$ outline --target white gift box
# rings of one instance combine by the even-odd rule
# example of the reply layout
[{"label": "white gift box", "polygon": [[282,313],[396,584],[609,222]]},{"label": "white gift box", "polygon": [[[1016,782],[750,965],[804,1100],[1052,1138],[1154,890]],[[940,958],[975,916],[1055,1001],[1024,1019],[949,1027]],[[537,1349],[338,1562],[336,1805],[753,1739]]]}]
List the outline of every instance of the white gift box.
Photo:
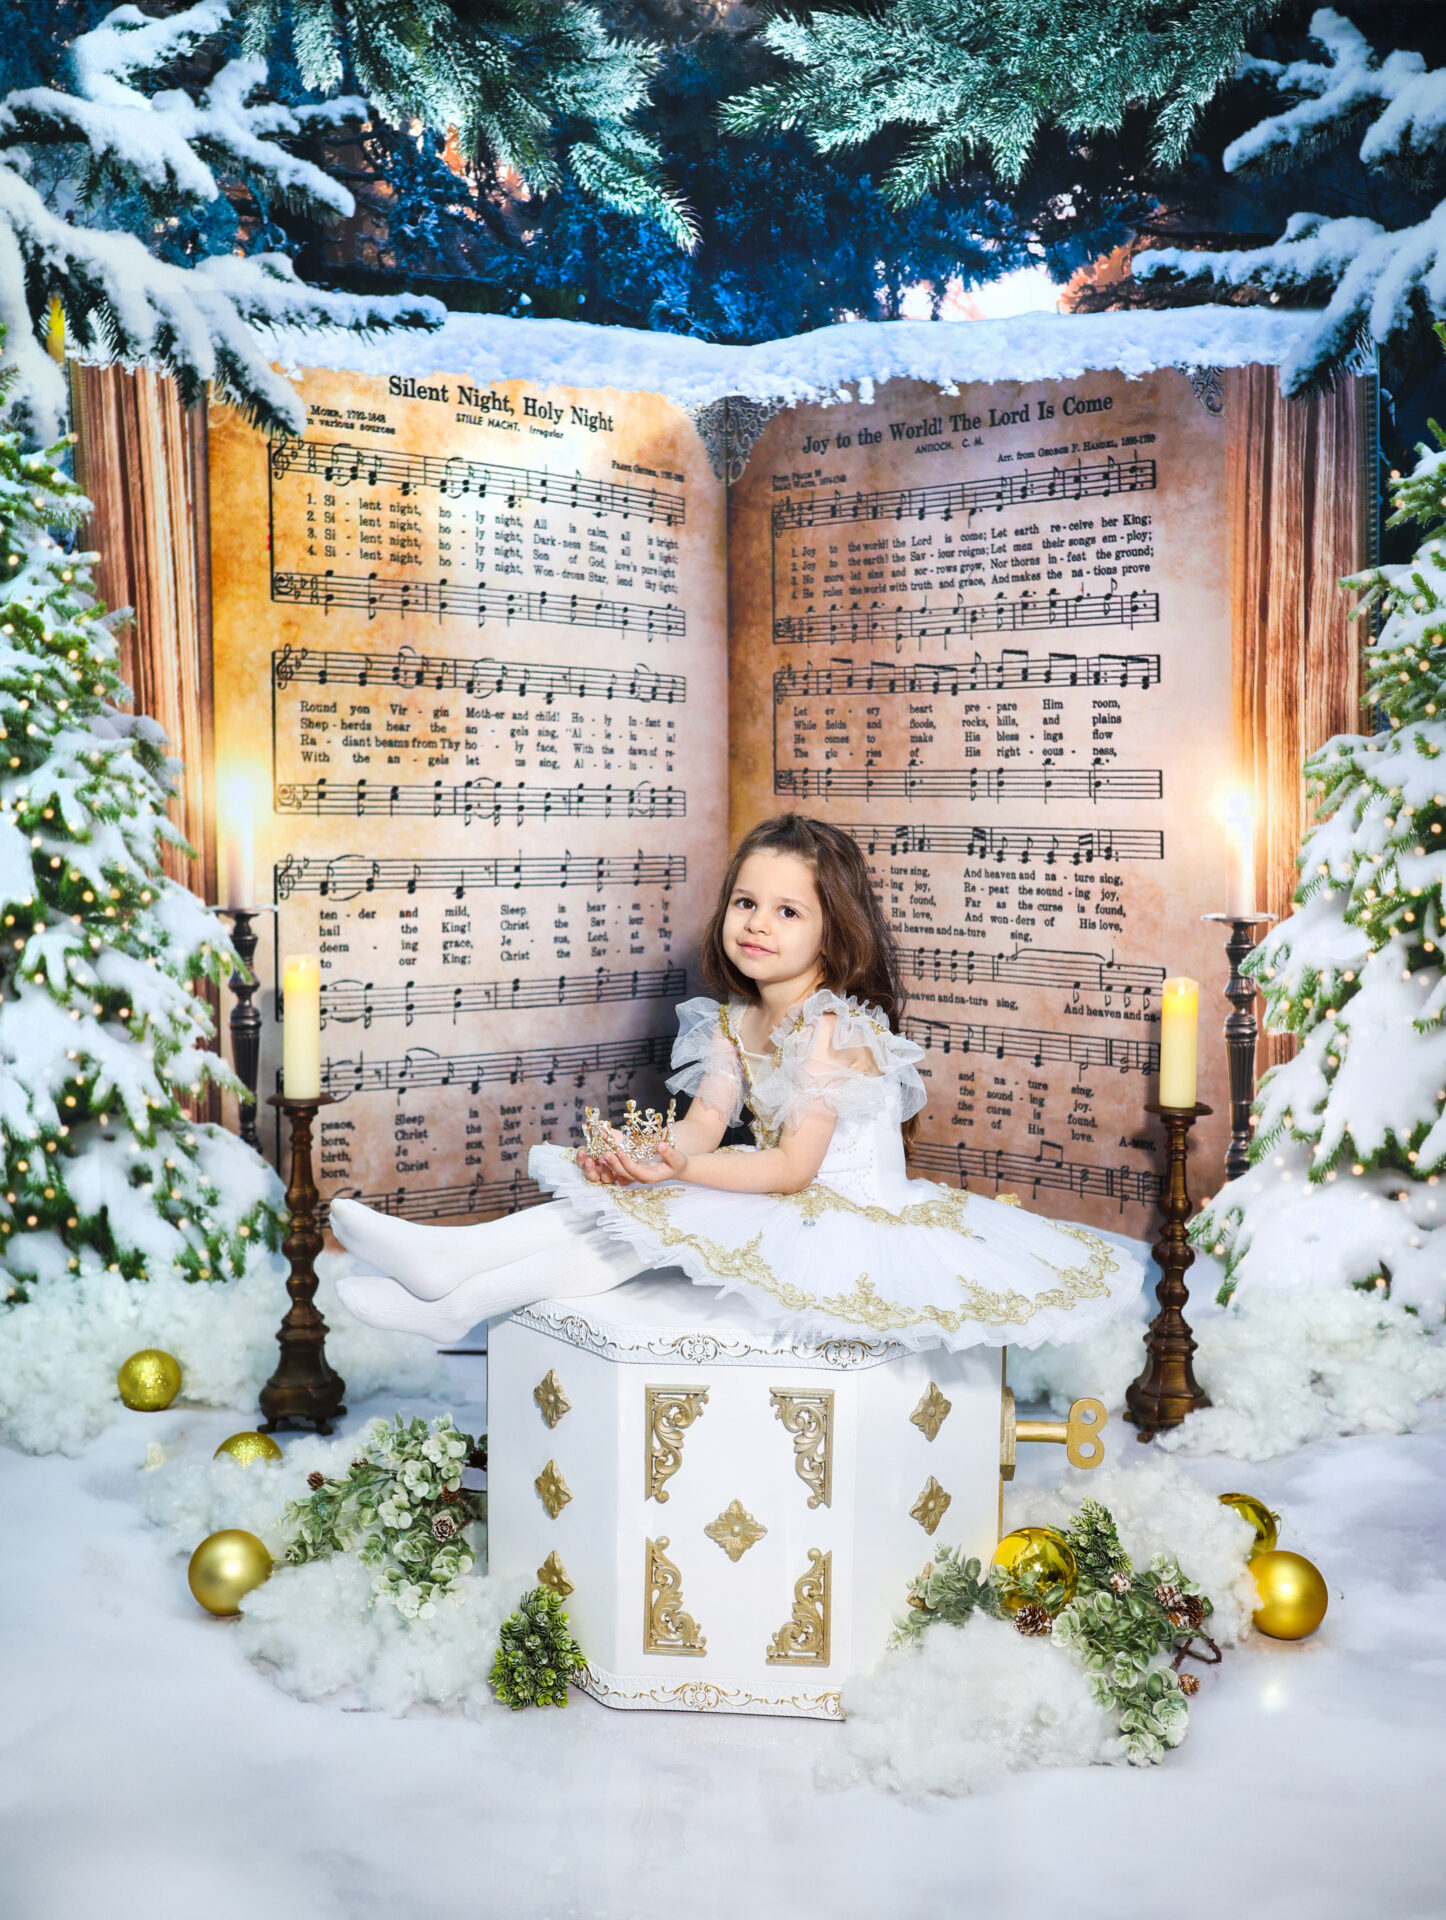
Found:
[{"label": "white gift box", "polygon": [[[582,1686],[608,1706],[838,1717],[841,1680],[879,1660],[913,1579],[944,1541],[988,1562],[1000,1534],[1002,1474],[1012,1473],[1015,1424],[998,1348],[911,1353],[889,1340],[798,1341],[763,1324],[747,1309],[681,1277],[658,1273],[596,1298],[536,1304],[492,1325],[489,1338],[489,1566],[524,1590],[541,1581],[562,1595],[589,1666]],[[1070,1458],[1094,1465],[1102,1451],[1077,1420]],[[1020,1424],[1020,1438],[1065,1438],[1065,1423]]]}]

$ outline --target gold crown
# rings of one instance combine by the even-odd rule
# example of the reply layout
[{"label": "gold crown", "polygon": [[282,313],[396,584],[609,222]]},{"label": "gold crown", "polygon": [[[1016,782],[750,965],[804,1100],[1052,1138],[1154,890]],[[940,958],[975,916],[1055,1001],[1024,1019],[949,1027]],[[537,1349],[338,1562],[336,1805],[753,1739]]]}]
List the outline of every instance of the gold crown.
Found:
[{"label": "gold crown", "polygon": [[585,1107],[583,1129],[585,1152],[593,1157],[612,1151],[622,1151],[641,1163],[658,1160],[662,1145],[672,1145],[676,1100],[670,1100],[666,1116],[651,1108],[640,1114],[635,1101],[628,1099],[621,1125],[613,1126],[606,1122],[597,1108]]}]

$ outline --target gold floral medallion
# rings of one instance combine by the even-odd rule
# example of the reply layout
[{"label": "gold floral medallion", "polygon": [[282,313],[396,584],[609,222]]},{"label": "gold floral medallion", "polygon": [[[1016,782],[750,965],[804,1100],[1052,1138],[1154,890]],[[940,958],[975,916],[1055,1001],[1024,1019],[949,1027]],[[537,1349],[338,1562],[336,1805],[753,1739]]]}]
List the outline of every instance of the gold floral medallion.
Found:
[{"label": "gold floral medallion", "polygon": [[931,1474],[922,1491],[910,1509],[910,1513],[928,1535],[933,1535],[952,1501],[952,1496],[947,1493]]},{"label": "gold floral medallion", "polygon": [[556,1519],[562,1508],[572,1500],[573,1496],[556,1462],[552,1458],[535,1480],[534,1485],[550,1517]]},{"label": "gold floral medallion", "polygon": [[936,1384],[932,1381],[910,1416],[910,1422],[918,1427],[928,1441],[932,1443],[952,1408],[952,1402],[944,1396]]},{"label": "gold floral medallion", "polygon": [[703,1529],[704,1533],[724,1550],[732,1562],[736,1563],[749,1548],[766,1535],[767,1530],[746,1511],[739,1500],[734,1499],[718,1517]]},{"label": "gold floral medallion", "polygon": [[570,1409],[572,1404],[563,1390],[554,1369],[549,1371],[533,1390],[533,1398],[547,1426],[553,1429]]},{"label": "gold floral medallion", "polygon": [[537,1570],[537,1577],[540,1583],[563,1599],[576,1590],[555,1548]]}]

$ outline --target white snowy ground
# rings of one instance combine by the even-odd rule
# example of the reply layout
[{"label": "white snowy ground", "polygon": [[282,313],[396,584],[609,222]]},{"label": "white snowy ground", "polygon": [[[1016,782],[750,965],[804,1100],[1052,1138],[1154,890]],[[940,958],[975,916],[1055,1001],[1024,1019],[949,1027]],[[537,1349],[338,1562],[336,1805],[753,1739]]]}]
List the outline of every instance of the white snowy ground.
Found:
[{"label": "white snowy ground", "polygon": [[[234,1625],[203,1616],[135,1499],[149,1442],[202,1457],[240,1423],[234,1413],[174,1409],[159,1416],[124,1415],[76,1458],[0,1452],[0,1910],[7,1920],[258,1920],[642,1920],[774,1920],[908,1920],[996,1912],[1017,1920],[1129,1920],[1163,1911],[1189,1919],[1249,1911],[1254,1920],[1435,1920],[1446,1911],[1442,1726],[1446,1719],[1446,1430],[1317,1442],[1281,1459],[1245,1467],[1214,1455],[1182,1463],[1212,1490],[1245,1486],[1285,1511],[1285,1539],[1328,1572],[1332,1607],[1319,1635],[1295,1647],[1252,1638],[1204,1675],[1185,1744],[1156,1769],[1080,1768],[1025,1774],[967,1798],[912,1804],[868,1787],[821,1791],[811,1776],[840,1729],[784,1720],[612,1713],[575,1694],[567,1710],[466,1718],[418,1708],[403,1718],[294,1701],[238,1656]],[[480,1429],[482,1361],[454,1359],[458,1423]],[[1037,1448],[1021,1475],[1057,1480],[1055,1450]],[[396,1404],[380,1400],[353,1408],[347,1429]],[[1138,1444],[1113,1424],[1116,1457]]]}]

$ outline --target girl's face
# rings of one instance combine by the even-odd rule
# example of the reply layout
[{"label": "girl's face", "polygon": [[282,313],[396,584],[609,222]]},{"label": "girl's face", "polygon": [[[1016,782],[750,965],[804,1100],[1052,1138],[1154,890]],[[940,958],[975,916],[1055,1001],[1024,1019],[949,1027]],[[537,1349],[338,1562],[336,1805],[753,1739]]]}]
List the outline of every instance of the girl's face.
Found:
[{"label": "girl's face", "polygon": [[810,865],[796,855],[759,850],[749,855],[742,865],[724,916],[723,943],[727,956],[740,973],[761,988],[802,982],[806,991],[812,985],[823,940],[822,910]]}]

